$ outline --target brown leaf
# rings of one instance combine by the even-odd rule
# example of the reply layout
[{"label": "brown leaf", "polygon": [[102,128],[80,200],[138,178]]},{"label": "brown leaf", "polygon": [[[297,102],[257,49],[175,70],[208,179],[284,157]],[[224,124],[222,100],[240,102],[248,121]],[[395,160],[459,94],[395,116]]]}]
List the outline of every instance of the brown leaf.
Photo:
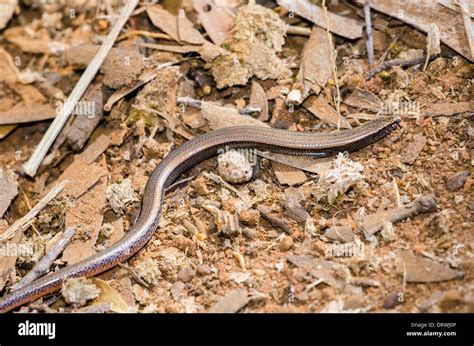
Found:
[{"label": "brown leaf", "polygon": [[382,101],[374,94],[370,91],[357,88],[350,96],[343,101],[343,103],[348,105],[354,107],[371,110],[371,111],[378,112],[382,109],[383,105]]},{"label": "brown leaf", "polygon": [[412,142],[410,142],[403,152],[401,156],[401,162],[408,164],[413,164],[418,157],[421,152],[427,141],[427,139],[422,135],[424,134],[420,133],[416,135],[415,135]]},{"label": "brown leaf", "polygon": [[331,125],[336,126],[340,123],[340,128],[351,128],[351,126],[347,119],[343,117],[338,115],[336,110],[331,106],[327,102],[323,95],[316,96],[312,95],[303,103],[303,106],[314,115],[320,119]]},{"label": "brown leaf", "polygon": [[460,271],[452,269],[448,265],[441,264],[432,260],[414,255],[410,250],[400,250],[398,253],[396,268],[398,274],[403,275],[406,271],[406,278],[407,282],[419,282],[424,283],[433,282],[437,282],[455,279],[463,277],[464,273]]},{"label": "brown leaf", "polygon": [[[277,3],[281,6],[294,13],[295,13],[321,27],[326,28],[326,22],[323,10],[321,7],[313,4],[308,0],[300,0],[296,1],[292,0],[277,0]],[[328,11],[329,25],[329,30],[336,34],[352,40],[362,37],[362,32],[364,24],[361,20],[351,18],[339,15]]]},{"label": "brown leaf", "polygon": [[307,178],[304,172],[300,170],[290,166],[276,162],[272,162],[272,166],[275,174],[280,184],[286,184],[290,186],[298,185],[304,183],[307,179]]},{"label": "brown leaf", "polygon": [[233,313],[237,312],[241,309],[248,304],[249,300],[247,291],[243,289],[237,289],[232,291],[223,297],[209,309],[209,313]]},{"label": "brown leaf", "polygon": [[35,105],[33,113],[31,106],[26,105],[22,102],[15,105],[14,107],[7,111],[0,112],[0,125],[16,124],[46,120],[54,118],[56,115],[56,111],[54,107],[49,104]]},{"label": "brown leaf", "polygon": [[8,208],[11,202],[16,196],[18,193],[18,175],[15,174],[13,170],[9,169],[5,171],[0,165],[0,219]]},{"label": "brown leaf", "polygon": [[320,90],[326,85],[327,81],[331,78],[332,72],[332,67],[331,56],[333,47],[330,45],[327,31],[319,27],[314,26],[310,37],[303,48],[301,63],[299,72],[295,80],[303,85],[301,101],[304,101],[311,93],[319,94]]},{"label": "brown leaf", "polygon": [[219,47],[226,39],[230,30],[234,25],[234,16],[231,11],[227,7],[225,2],[220,3],[207,0],[193,0],[194,9],[198,13],[198,17],[212,41]]},{"label": "brown leaf", "polygon": [[252,81],[251,92],[249,103],[249,106],[253,107],[257,107],[261,109],[258,119],[262,121],[268,121],[269,119],[268,107],[268,103],[265,91],[261,85],[256,81]]}]

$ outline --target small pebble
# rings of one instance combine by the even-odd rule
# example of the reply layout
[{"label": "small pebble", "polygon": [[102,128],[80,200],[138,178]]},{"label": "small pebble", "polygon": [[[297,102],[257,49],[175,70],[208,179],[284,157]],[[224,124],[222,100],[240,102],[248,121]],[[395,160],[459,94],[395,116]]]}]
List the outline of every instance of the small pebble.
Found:
[{"label": "small pebble", "polygon": [[451,176],[446,179],[446,185],[448,190],[452,192],[456,191],[462,188],[470,172],[466,171],[462,171]]},{"label": "small pebble", "polygon": [[395,229],[393,223],[389,221],[384,221],[381,233],[382,238],[387,242],[391,242],[395,240]]},{"label": "small pebble", "polygon": [[187,283],[191,281],[196,275],[196,271],[191,268],[190,266],[187,266],[180,271],[179,272],[177,276],[178,280],[184,282],[182,283]]},{"label": "small pebble", "polygon": [[385,297],[384,302],[384,306],[383,304],[384,309],[392,309],[397,305],[399,304],[399,299],[400,293],[398,292],[392,292]]},{"label": "small pebble", "polygon": [[280,244],[279,246],[280,250],[285,252],[291,249],[293,246],[294,245],[293,240],[290,236],[284,236],[281,240]]},{"label": "small pebble", "polygon": [[209,190],[204,177],[200,176],[192,182],[192,185],[193,187],[198,194],[202,196],[205,196],[209,194]]},{"label": "small pebble", "polygon": [[204,264],[202,264],[198,266],[196,270],[199,275],[204,276],[212,274],[212,270],[211,269],[208,265]]},{"label": "small pebble", "polygon": [[244,210],[239,213],[239,219],[242,223],[250,226],[254,226],[258,225],[260,217],[260,213],[258,210],[252,209],[248,209],[250,210]]},{"label": "small pebble", "polygon": [[218,156],[218,165],[217,169],[221,177],[226,181],[230,183],[241,183],[248,182],[252,178],[252,174],[253,170],[251,165],[246,156],[242,152],[235,150],[230,150],[223,153]]},{"label": "small pebble", "polygon": [[245,228],[242,229],[242,232],[243,236],[249,239],[251,239],[255,238],[256,234],[256,231],[254,229],[245,227]]}]

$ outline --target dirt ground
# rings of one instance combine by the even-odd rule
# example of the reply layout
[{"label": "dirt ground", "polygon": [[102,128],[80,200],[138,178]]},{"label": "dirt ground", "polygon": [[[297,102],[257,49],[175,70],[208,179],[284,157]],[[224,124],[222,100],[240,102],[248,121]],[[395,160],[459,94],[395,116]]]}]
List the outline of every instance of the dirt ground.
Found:
[{"label": "dirt ground", "polygon": [[[19,4],[5,28],[0,30],[0,180],[0,233],[31,210],[59,182],[69,180],[63,191],[6,242],[25,245],[35,251],[0,257],[0,288],[4,294],[24,277],[70,226],[76,235],[50,267],[51,273],[109,247],[129,231],[138,214],[145,185],[155,166],[173,149],[196,135],[216,129],[215,120],[239,126],[243,117],[290,131],[337,131],[337,127],[354,127],[383,115],[401,116],[400,127],[383,139],[356,152],[329,159],[296,159],[263,153],[257,157],[248,181],[226,182],[217,158],[208,159],[184,175],[190,178],[166,194],[160,226],[149,243],[123,265],[91,279],[74,281],[54,293],[19,308],[26,312],[209,312],[474,312],[474,179],[473,64],[464,53],[446,45],[443,32],[439,50],[434,47],[424,70],[428,35],[403,19],[372,9],[375,64],[369,67],[365,36],[349,39],[335,27],[328,32],[273,1],[257,1],[258,5],[248,5],[243,1],[225,1],[237,25],[224,19],[206,27],[205,1],[197,1],[203,14],[193,8],[193,1],[165,1],[160,5],[139,4],[79,105],[34,176],[23,174],[23,168],[113,25],[121,5],[119,1],[46,2],[31,0]],[[363,6],[346,1],[327,2],[330,13],[351,17],[364,28]],[[330,171],[337,177],[324,191],[323,181]],[[201,104],[182,103],[182,97],[200,100]],[[343,188],[331,198],[326,194],[342,184]],[[305,30],[297,35],[288,30],[288,25]],[[218,32],[227,32],[227,38],[219,43]],[[325,7],[320,1],[306,2],[312,6]],[[232,54],[221,55],[221,48]]]}]

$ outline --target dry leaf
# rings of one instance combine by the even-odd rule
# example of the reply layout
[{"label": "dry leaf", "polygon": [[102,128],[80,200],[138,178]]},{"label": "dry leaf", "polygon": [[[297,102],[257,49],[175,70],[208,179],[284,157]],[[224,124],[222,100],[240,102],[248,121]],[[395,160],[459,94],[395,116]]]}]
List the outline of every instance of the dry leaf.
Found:
[{"label": "dry leaf", "polygon": [[98,278],[91,278],[92,282],[100,289],[100,293],[98,297],[93,301],[92,305],[98,305],[106,303],[111,303],[111,310],[117,313],[128,313],[133,312],[134,308],[129,306],[124,300],[120,294],[105,281]]}]

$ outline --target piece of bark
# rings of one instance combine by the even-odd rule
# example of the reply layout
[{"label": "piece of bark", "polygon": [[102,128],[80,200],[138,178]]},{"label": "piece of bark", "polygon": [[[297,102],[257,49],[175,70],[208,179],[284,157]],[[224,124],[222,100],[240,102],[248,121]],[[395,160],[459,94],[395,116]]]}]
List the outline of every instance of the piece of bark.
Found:
[{"label": "piece of bark", "polygon": [[290,166],[273,161],[272,166],[275,174],[280,184],[285,185],[285,184],[291,186],[298,185],[304,183],[307,179],[305,173],[300,170]]},{"label": "piece of bark", "polygon": [[48,104],[39,105],[35,105],[34,109],[29,105],[27,105],[22,102],[14,106],[14,107],[7,111],[0,112],[0,125],[15,124],[25,123],[53,119],[56,115],[56,110],[52,105]]},{"label": "piece of bark", "polygon": [[421,152],[427,141],[427,139],[423,136],[424,135],[420,133],[416,135],[415,135],[412,142],[410,142],[403,152],[401,156],[401,162],[408,164],[413,164],[418,157]]},{"label": "piece of bark", "polygon": [[227,294],[223,297],[217,302],[209,309],[209,313],[236,313],[246,305],[247,305],[249,301],[248,292],[243,289],[236,289]]},{"label": "piece of bark", "polygon": [[327,102],[323,95],[317,96],[313,95],[309,97],[303,104],[304,107],[315,116],[327,123],[333,126],[337,127],[339,122],[341,128],[351,128],[349,121],[343,117],[338,115],[337,111]]},{"label": "piece of bark", "polygon": [[462,16],[458,13],[440,5],[437,1],[412,2],[408,1],[405,2],[388,0],[371,0],[371,8],[398,19],[428,34],[431,24],[436,24],[439,29],[441,36],[441,42],[442,42],[472,62],[474,57],[471,57],[470,50],[464,27]]},{"label": "piece of bark", "polygon": [[448,265],[442,264],[432,260],[414,255],[410,250],[399,250],[397,254],[396,268],[397,274],[405,276],[407,282],[425,283],[445,281],[460,278],[465,274],[461,271],[451,269]]},{"label": "piece of bark", "polygon": [[249,106],[252,107],[260,108],[259,116],[257,118],[258,120],[263,121],[268,121],[269,117],[268,102],[265,91],[261,85],[256,81],[252,81],[251,92],[249,102]]},{"label": "piece of bark", "polygon": [[[301,0],[297,1],[291,0],[277,0],[277,3],[288,10],[312,22],[317,25],[326,29],[327,27],[323,9],[319,6],[313,4],[307,0]],[[330,31],[336,34],[352,40],[362,37],[364,22],[360,20],[342,16],[328,11],[329,27]]]},{"label": "piece of bark", "polygon": [[95,254],[95,246],[103,219],[103,210],[106,205],[107,170],[105,162],[105,158],[103,158],[100,163],[103,175],[98,182],[76,200],[73,210],[69,209],[66,212],[66,227],[70,227],[77,230],[77,235],[73,240],[66,248],[63,253],[62,260],[67,262],[69,266]]},{"label": "piece of bark", "polygon": [[234,24],[235,17],[229,8],[228,9],[225,2],[218,3],[208,0],[193,0],[193,5],[195,10],[198,14],[198,17],[204,28],[213,42],[219,47],[226,39],[230,30],[231,30]]},{"label": "piece of bark", "polygon": [[73,150],[77,151],[81,150],[88,139],[103,117],[103,105],[104,101],[103,88],[101,84],[97,82],[97,84],[90,86],[76,107],[83,104],[84,110],[80,112],[75,112],[76,116],[72,122],[67,135],[67,141]]},{"label": "piece of bark", "polygon": [[376,112],[381,111],[383,106],[383,102],[373,93],[367,90],[356,88],[352,94],[343,101],[344,104],[354,107],[364,109],[370,110]]},{"label": "piece of bark", "polygon": [[96,160],[109,146],[111,142],[108,136],[102,134],[81,153],[77,158],[81,160],[86,164],[90,164]]},{"label": "piece of bark", "polygon": [[2,218],[4,214],[10,205],[13,200],[18,194],[18,175],[14,173],[14,171],[9,169],[5,171],[0,165],[0,218]]},{"label": "piece of bark", "polygon": [[446,116],[451,116],[463,113],[474,112],[474,101],[465,101],[467,102],[439,103],[435,103],[425,111],[425,117]]},{"label": "piece of bark", "polygon": [[322,88],[324,88],[327,82],[332,77],[332,67],[331,56],[333,47],[330,44],[328,35],[326,31],[320,27],[314,26],[310,36],[303,49],[299,72],[295,79],[295,81],[299,84],[301,96],[297,104],[299,104],[305,100],[310,94],[319,94]]},{"label": "piece of bark", "polygon": [[412,216],[422,213],[433,212],[437,210],[437,205],[434,196],[430,195],[426,195],[418,198],[414,201],[404,206],[388,210],[381,211],[365,216],[361,224],[362,229],[367,237],[381,230],[385,222],[388,221],[392,223],[398,222]]},{"label": "piece of bark", "polygon": [[69,165],[59,178],[57,183],[67,180],[70,182],[64,189],[60,195],[61,196],[67,196],[77,198],[81,196],[98,182],[103,177],[108,173],[104,160],[102,160],[88,164],[78,158],[75,158],[74,162]]},{"label": "piece of bark", "polygon": [[345,243],[349,242],[354,240],[354,234],[352,230],[352,226],[348,225],[346,226],[335,226],[330,228],[325,231],[324,236],[330,239],[339,241]]}]

